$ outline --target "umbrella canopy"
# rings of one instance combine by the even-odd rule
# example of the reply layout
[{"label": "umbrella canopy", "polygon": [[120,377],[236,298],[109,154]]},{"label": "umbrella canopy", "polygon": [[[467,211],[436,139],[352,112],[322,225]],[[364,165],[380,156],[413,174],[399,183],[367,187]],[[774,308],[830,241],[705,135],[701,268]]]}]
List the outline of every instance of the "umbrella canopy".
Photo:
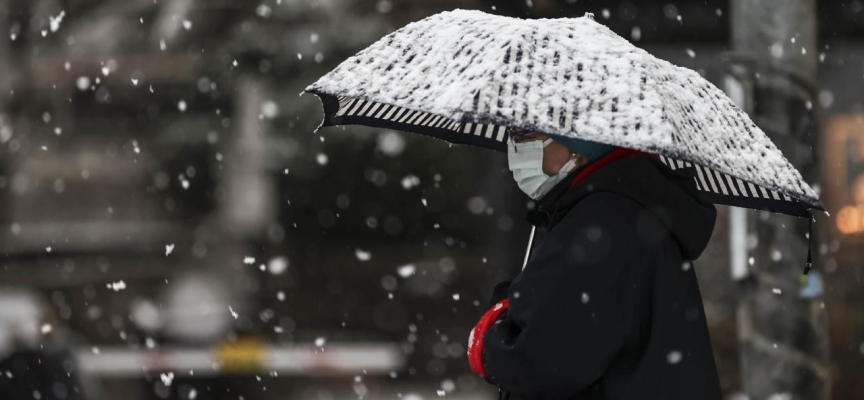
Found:
[{"label": "umbrella canopy", "polygon": [[325,114],[322,126],[357,124],[420,133],[453,142],[505,151],[509,126],[655,153],[671,168],[695,168],[697,187],[704,198],[715,203],[807,216],[810,208],[823,209],[815,192],[760,128],[719,89],[693,71],[654,57],[595,21],[591,13],[582,18],[522,19],[491,15],[480,11],[458,10],[440,13],[408,25],[388,35],[348,59],[304,90],[320,97]]}]

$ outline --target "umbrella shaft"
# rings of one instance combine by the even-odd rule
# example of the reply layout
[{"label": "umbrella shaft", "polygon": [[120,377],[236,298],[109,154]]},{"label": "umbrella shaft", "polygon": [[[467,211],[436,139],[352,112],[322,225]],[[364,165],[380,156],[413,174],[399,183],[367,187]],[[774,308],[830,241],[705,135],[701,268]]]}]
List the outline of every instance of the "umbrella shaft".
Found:
[{"label": "umbrella shaft", "polygon": [[530,256],[534,237],[535,235],[536,226],[532,225],[527,247],[523,263],[522,270],[524,270]]}]

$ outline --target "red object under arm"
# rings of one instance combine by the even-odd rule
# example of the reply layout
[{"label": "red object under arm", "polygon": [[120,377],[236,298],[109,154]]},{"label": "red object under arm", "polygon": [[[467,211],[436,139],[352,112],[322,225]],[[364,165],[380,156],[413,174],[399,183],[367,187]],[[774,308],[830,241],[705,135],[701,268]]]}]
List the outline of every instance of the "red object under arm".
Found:
[{"label": "red object under arm", "polygon": [[483,339],[485,334],[498,318],[509,306],[508,299],[503,299],[485,313],[470,333],[467,353],[470,367],[472,371],[481,376],[485,377],[485,370],[482,361]]}]

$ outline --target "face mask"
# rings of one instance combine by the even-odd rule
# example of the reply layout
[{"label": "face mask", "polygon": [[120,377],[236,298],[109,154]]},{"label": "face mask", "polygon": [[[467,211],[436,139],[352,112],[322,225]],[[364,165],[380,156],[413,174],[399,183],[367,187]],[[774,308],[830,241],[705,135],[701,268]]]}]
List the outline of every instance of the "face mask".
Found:
[{"label": "face mask", "polygon": [[549,176],[542,171],[543,159],[543,149],[552,143],[552,139],[548,139],[542,143],[538,140],[521,143],[510,142],[508,146],[508,157],[509,169],[513,172],[514,178],[521,190],[534,200],[541,198],[570,173],[576,166],[576,159],[572,159],[562,166],[557,175]]}]

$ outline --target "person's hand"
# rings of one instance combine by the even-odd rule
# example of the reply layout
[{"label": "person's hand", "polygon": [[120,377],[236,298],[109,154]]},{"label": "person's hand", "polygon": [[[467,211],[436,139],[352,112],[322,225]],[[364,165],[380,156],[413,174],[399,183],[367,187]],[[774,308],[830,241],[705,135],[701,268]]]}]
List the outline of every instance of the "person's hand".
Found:
[{"label": "person's hand", "polygon": [[511,283],[512,279],[505,281],[501,282],[495,285],[488,305],[489,309],[502,300],[507,299],[508,295],[508,290]]}]

